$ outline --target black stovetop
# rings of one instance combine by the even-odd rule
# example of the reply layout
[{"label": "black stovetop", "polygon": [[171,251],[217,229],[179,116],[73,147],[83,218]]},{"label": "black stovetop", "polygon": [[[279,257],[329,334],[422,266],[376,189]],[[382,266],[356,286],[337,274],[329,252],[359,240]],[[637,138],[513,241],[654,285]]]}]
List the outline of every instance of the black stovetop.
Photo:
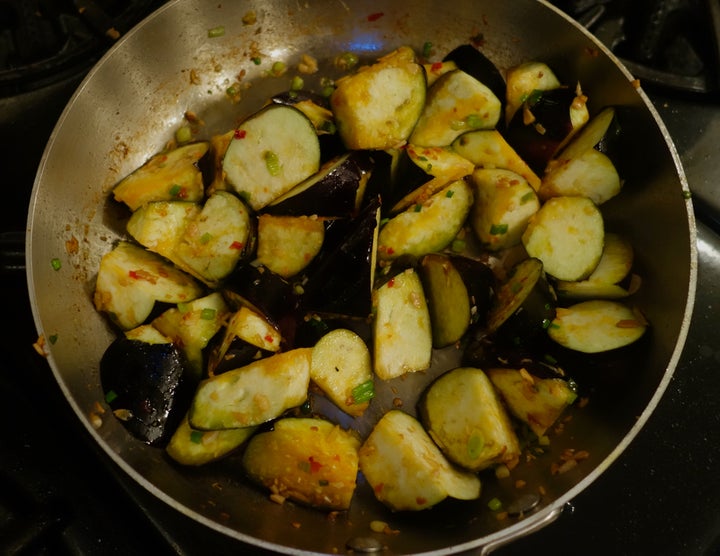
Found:
[{"label": "black stovetop", "polygon": [[[95,556],[111,554],[254,554],[258,552],[199,525],[165,505],[130,480],[93,443],[64,398],[46,362],[31,347],[36,338],[22,265],[22,235],[35,169],[56,119],[82,77],[79,73],[53,85],[47,101],[40,103],[28,93],[0,100],[0,148],[5,176],[5,202],[1,203],[4,230],[21,232],[0,234],[3,249],[1,297],[10,317],[0,344],[4,357],[0,377],[0,554],[8,554]],[[716,214],[720,188],[713,162],[715,137],[720,137],[720,104],[714,95],[646,88],[673,136],[691,185],[702,209],[698,240],[699,278],[696,308],[683,357],[666,392],[647,424],[619,459],[570,504],[555,523],[496,552],[507,556],[534,553],[575,554],[649,554],[708,555],[720,553],[720,346],[716,330],[720,277],[720,235],[712,216]]]}]

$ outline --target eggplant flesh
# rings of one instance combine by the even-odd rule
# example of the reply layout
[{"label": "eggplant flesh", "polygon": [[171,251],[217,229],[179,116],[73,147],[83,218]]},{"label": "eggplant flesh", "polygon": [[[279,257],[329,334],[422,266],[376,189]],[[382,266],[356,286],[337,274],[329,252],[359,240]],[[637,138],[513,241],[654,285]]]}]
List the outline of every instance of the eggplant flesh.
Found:
[{"label": "eggplant flesh", "polygon": [[150,343],[120,336],[106,349],[100,363],[100,377],[106,400],[115,415],[126,429],[135,437],[150,445],[163,446],[167,443],[182,419],[189,406],[196,382],[188,378],[193,372],[182,350],[171,343]]}]

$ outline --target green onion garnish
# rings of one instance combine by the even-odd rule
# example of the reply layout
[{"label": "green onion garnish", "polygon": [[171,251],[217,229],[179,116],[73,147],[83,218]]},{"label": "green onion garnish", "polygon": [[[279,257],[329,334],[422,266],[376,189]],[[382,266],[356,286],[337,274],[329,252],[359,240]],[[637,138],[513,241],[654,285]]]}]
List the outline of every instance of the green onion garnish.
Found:
[{"label": "green onion garnish", "polygon": [[353,388],[351,393],[353,400],[356,404],[360,404],[368,401],[374,397],[374,384],[373,380],[369,380]]}]

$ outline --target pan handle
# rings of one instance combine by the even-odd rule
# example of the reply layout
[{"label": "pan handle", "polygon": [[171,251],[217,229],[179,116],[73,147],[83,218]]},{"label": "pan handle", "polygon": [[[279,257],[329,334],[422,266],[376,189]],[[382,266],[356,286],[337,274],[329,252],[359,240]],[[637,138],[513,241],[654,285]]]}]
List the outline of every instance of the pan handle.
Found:
[{"label": "pan handle", "polygon": [[506,532],[501,531],[498,538],[480,548],[476,556],[486,556],[498,549],[518,539],[538,531],[555,521],[564,511],[568,504],[555,508],[540,520],[534,522],[528,526],[518,530]]},{"label": "pan handle", "polygon": [[12,231],[8,232],[0,232],[0,275],[6,275],[20,272],[25,273],[25,233],[18,231]]}]

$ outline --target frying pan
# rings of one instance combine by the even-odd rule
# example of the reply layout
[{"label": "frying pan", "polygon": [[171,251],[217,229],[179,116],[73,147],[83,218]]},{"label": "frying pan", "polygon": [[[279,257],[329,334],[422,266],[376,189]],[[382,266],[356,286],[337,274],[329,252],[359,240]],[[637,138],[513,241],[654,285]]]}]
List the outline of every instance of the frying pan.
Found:
[{"label": "frying pan", "polygon": [[[394,1],[247,0],[221,3],[216,0],[176,0],[163,6],[124,37],[95,66],[77,90],[56,125],[39,166],[29,210],[26,255],[32,309],[39,334],[46,339],[47,360],[64,394],[91,436],[123,471],[154,495],[190,518],[239,541],[280,553],[297,554],[385,550],[385,554],[486,552],[550,523],[573,497],[593,483],[621,454],[643,426],[669,383],[687,334],[696,284],[695,227],[685,178],[673,145],[658,115],[634,79],[599,42],[549,4],[532,0],[458,0],[440,5],[427,0]],[[350,50],[368,62],[404,43],[420,51],[429,40],[439,56],[470,40],[480,41],[484,53],[501,69],[532,59],[547,62],[565,82],[579,81],[588,96],[591,114],[606,105],[616,105],[623,115],[619,163],[626,183],[622,194],[602,206],[607,227],[630,238],[644,282],[633,300],[646,314],[652,328],[639,347],[622,358],[573,370],[575,379],[593,384],[589,404],[573,410],[564,430],[541,457],[520,466],[517,477],[528,481],[524,490],[492,477],[484,480],[482,497],[474,502],[445,501],[435,508],[417,513],[393,513],[379,505],[361,484],[349,512],[330,521],[324,513],[293,504],[275,505],[264,492],[247,483],[233,457],[193,470],[173,465],[163,451],[134,440],[103,406],[97,363],[116,333],[91,305],[94,281],[100,258],[124,234],[109,200],[111,186],[163,147],[190,109],[204,120],[206,134],[225,132],[260,106],[268,96],[287,88],[289,80],[266,77],[250,59],[255,47],[266,60],[281,60],[294,68],[303,53],[318,57],[321,68],[330,68],[334,55]],[[588,450],[590,456],[567,473],[551,475],[549,466],[568,448]],[[224,90],[245,70],[244,83],[251,83],[240,103],[230,103]],[[486,503],[498,496],[512,512],[506,520],[498,520]],[[386,521],[397,534],[374,533],[369,524],[374,520]],[[404,408],[412,412],[414,392],[409,388]],[[258,21],[244,25],[242,17],[253,10]],[[208,31],[223,26],[225,34],[211,38]]]}]

